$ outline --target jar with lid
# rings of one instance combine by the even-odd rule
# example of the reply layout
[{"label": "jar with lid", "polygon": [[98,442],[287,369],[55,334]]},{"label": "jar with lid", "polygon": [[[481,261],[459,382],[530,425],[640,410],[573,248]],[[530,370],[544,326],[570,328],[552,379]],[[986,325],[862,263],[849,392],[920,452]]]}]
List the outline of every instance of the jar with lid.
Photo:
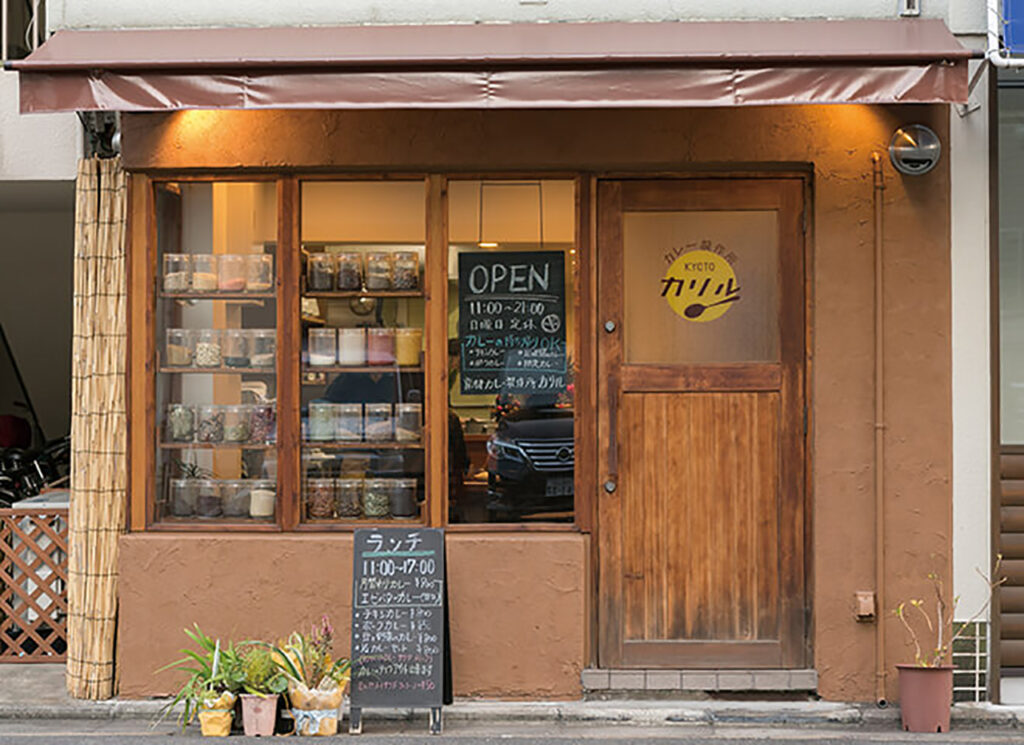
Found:
[{"label": "jar with lid", "polygon": [[192,366],[194,359],[196,339],[193,330],[168,328],[166,332],[165,357],[164,363],[169,366]]},{"label": "jar with lid", "polygon": [[196,292],[211,292],[217,290],[218,284],[218,256],[211,254],[198,254],[192,256],[192,272],[191,291]]},{"label": "jar with lid", "polygon": [[336,481],[336,491],[335,512],[339,518],[359,518],[362,513],[362,501],[363,483],[362,479],[343,478]]},{"label": "jar with lid", "polygon": [[192,406],[181,403],[172,403],[167,405],[165,423],[165,437],[168,442],[192,442],[195,435],[195,411]]},{"label": "jar with lid", "polygon": [[390,479],[367,479],[364,484],[362,504],[364,517],[375,518],[388,517],[390,513]]},{"label": "jar with lid", "polygon": [[200,367],[221,367],[223,363],[222,332],[218,329],[198,330],[195,347],[195,366]]},{"label": "jar with lid", "polygon": [[191,286],[192,271],[190,254],[173,254],[169,253],[163,255],[163,291],[169,293],[181,293],[188,292]]},{"label": "jar with lid", "polygon": [[356,291],[362,289],[362,258],[359,252],[342,252],[337,255],[336,280],[336,288],[341,291]]},{"label": "jar with lid", "polygon": [[366,361],[368,365],[393,365],[395,361],[395,340],[394,329],[390,328],[367,328]]},{"label": "jar with lid", "polygon": [[329,478],[312,478],[306,480],[306,505],[308,519],[329,519],[334,517],[334,480]]},{"label": "jar with lid", "polygon": [[222,292],[240,292],[246,290],[246,277],[245,256],[236,254],[224,254],[219,256],[218,263],[218,290]]},{"label": "jar with lid", "polygon": [[363,404],[357,403],[335,404],[336,410],[336,439],[340,441],[361,441],[363,437]]},{"label": "jar with lid", "polygon": [[263,444],[275,442],[276,436],[276,411],[272,404],[261,403],[249,406],[250,413],[249,426],[249,442],[255,444]]},{"label": "jar with lid", "polygon": [[394,265],[392,287],[397,290],[416,290],[420,284],[420,277],[419,258],[416,251],[399,251],[394,253]]},{"label": "jar with lid", "polygon": [[229,367],[250,367],[249,344],[249,331],[242,329],[232,328],[223,330],[222,340],[223,344],[222,349],[223,365]]},{"label": "jar with lid", "polygon": [[220,443],[224,441],[225,416],[221,406],[217,405],[204,405],[197,407],[198,413],[196,429],[196,441],[203,443]]},{"label": "jar with lid", "polygon": [[188,517],[194,514],[196,507],[198,488],[198,481],[194,479],[180,478],[170,479],[168,504],[170,515],[174,517]]},{"label": "jar with lid", "polygon": [[202,479],[197,481],[197,494],[195,514],[200,517],[207,518],[213,518],[222,516],[222,505],[220,487],[220,482],[210,479]]},{"label": "jar with lid", "polygon": [[338,364],[346,366],[361,366],[366,364],[366,328],[337,328],[338,342]]},{"label": "jar with lid", "polygon": [[365,411],[365,423],[364,428],[366,441],[390,441],[394,439],[392,404],[388,403],[368,403],[364,405]]},{"label": "jar with lid", "polygon": [[334,328],[314,328],[309,330],[308,337],[308,358],[310,366],[330,366],[336,364],[337,356],[336,348],[337,344],[337,336]]},{"label": "jar with lid", "polygon": [[335,285],[335,263],[333,254],[322,252],[309,254],[307,261],[306,282],[306,289],[310,291],[325,292],[333,290]]},{"label": "jar with lid", "polygon": [[248,515],[250,507],[250,499],[251,493],[250,482],[246,480],[229,480],[221,483],[221,494],[222,512],[225,517],[243,517]]},{"label": "jar with lid", "polygon": [[247,292],[254,292],[265,293],[272,291],[274,278],[273,265],[273,256],[269,254],[258,253],[245,255],[245,288]]},{"label": "jar with lid", "polygon": [[391,514],[396,517],[415,517],[418,512],[418,506],[416,498],[416,490],[417,482],[415,478],[388,479],[389,506]]},{"label": "jar with lid", "polygon": [[392,256],[390,252],[369,252],[366,254],[365,283],[367,290],[385,290],[392,288],[392,277],[393,269]]},{"label": "jar with lid", "polygon": [[230,405],[222,407],[224,420],[223,441],[230,443],[248,443],[250,435],[250,407],[246,405]]},{"label": "jar with lid", "polygon": [[311,402],[308,406],[308,441],[334,441],[336,429],[335,420],[335,404],[323,402]]},{"label": "jar with lid", "polygon": [[395,360],[398,366],[415,366],[420,365],[422,345],[422,328],[398,328],[394,330],[395,340]]},{"label": "jar with lid", "polygon": [[251,480],[249,511],[250,516],[256,518],[264,518],[273,517],[275,511],[276,497],[276,485],[273,480],[265,479]]},{"label": "jar with lid", "polygon": [[396,403],[395,408],[395,440],[403,442],[415,442],[420,440],[422,436],[422,404],[416,403]]},{"label": "jar with lid", "polygon": [[276,361],[276,329],[253,329],[248,331],[248,342],[249,362],[252,367],[268,368],[274,366]]}]

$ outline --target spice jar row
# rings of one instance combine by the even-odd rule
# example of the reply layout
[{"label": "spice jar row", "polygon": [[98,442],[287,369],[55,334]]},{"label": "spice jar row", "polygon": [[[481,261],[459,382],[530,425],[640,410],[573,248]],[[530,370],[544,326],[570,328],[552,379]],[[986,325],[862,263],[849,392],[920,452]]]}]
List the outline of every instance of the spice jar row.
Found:
[{"label": "spice jar row", "polygon": [[348,366],[381,365],[416,366],[420,364],[423,332],[418,328],[313,328],[308,331],[308,361],[310,366],[330,366],[335,365]]},{"label": "spice jar row", "polygon": [[310,253],[306,261],[306,290],[312,292],[379,290],[417,290],[420,286],[420,261],[417,251],[372,251],[364,253],[353,251],[336,253]]},{"label": "spice jar row", "polygon": [[417,442],[422,438],[422,404],[416,403],[343,403],[311,402],[308,406],[308,416],[306,422],[305,439],[316,442],[390,441]]},{"label": "spice jar row", "polygon": [[163,254],[163,291],[169,293],[192,293],[241,292],[264,293],[272,291],[274,284],[274,263],[271,254]]},{"label": "spice jar row", "polygon": [[173,443],[207,443],[267,444],[276,441],[276,414],[274,406],[270,404],[226,405],[192,405],[180,403],[172,403],[167,406],[165,422],[165,441]]},{"label": "spice jar row", "polygon": [[174,517],[225,518],[235,517],[272,518],[275,512],[276,496],[276,482],[264,479],[230,480],[174,478],[169,480],[167,504],[168,513]]},{"label": "spice jar row", "polygon": [[276,358],[276,329],[187,329],[173,328],[166,331],[165,362],[168,366],[181,367],[205,367],[270,368],[274,366]]},{"label": "spice jar row", "polygon": [[305,481],[305,502],[307,519],[322,520],[340,518],[362,518],[417,517],[420,507],[416,498],[417,480],[412,478],[389,479],[385,478],[358,479],[346,478],[340,479],[310,478]]}]

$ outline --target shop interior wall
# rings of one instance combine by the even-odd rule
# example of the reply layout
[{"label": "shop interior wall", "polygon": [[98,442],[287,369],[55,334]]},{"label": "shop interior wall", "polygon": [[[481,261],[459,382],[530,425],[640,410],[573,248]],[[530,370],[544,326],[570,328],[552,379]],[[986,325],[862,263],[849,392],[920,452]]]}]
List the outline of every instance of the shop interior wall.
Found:
[{"label": "shop interior wall", "polygon": [[70,181],[52,182],[0,182],[0,319],[46,437],[52,439],[67,435],[70,429],[72,304],[74,220],[74,183]]},{"label": "shop interior wall", "polygon": [[[812,655],[825,699],[873,700],[875,626],[855,621],[855,592],[875,589],[874,447],[873,230],[871,152],[884,152],[896,127],[911,122],[925,122],[948,143],[948,110],[941,106],[866,107],[853,105],[722,109],[575,111],[190,112],[130,115],[124,118],[124,160],[131,169],[234,169],[243,164],[317,170],[519,172],[534,170],[624,172],[813,170],[811,237],[811,351],[810,599],[813,615]],[[926,575],[934,570],[948,578],[951,572],[951,413],[949,165],[947,159],[924,177],[900,177],[884,159],[885,179],[886,466],[885,593],[879,598],[878,621],[887,624],[886,667],[912,659],[912,649],[890,611],[898,601],[926,593]],[[153,590],[144,587],[121,602],[127,618],[130,605],[154,605],[159,599]],[[897,698],[895,677],[889,674],[887,697]],[[126,668],[141,661],[125,652]],[[131,537],[140,544],[162,538]]]}]

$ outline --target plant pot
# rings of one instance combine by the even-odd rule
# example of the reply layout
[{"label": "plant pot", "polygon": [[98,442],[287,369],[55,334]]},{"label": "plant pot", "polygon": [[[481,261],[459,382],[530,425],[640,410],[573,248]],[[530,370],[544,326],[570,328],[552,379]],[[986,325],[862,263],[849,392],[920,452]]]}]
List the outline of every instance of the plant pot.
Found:
[{"label": "plant pot", "polygon": [[249,694],[240,695],[242,707],[244,732],[245,736],[272,736],[274,732],[278,694],[263,696]]},{"label": "plant pot", "polygon": [[899,672],[900,704],[903,729],[912,732],[949,732],[952,697],[953,666],[923,667],[915,665],[896,665]]},{"label": "plant pot", "polygon": [[295,733],[299,735],[316,736],[332,736],[337,734],[343,699],[347,681],[330,689],[310,689],[302,684],[289,683],[288,692],[292,716],[295,722]]}]

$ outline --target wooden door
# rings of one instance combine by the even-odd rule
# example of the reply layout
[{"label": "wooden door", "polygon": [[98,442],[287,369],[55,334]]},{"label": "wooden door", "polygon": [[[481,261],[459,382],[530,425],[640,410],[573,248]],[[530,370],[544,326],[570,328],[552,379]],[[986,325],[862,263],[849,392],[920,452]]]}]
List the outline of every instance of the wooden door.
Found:
[{"label": "wooden door", "polygon": [[796,178],[724,179],[605,181],[598,186],[599,338],[600,403],[599,602],[600,664],[604,667],[771,668],[807,665],[804,554],[805,407],[804,402],[805,331],[803,181]]}]

